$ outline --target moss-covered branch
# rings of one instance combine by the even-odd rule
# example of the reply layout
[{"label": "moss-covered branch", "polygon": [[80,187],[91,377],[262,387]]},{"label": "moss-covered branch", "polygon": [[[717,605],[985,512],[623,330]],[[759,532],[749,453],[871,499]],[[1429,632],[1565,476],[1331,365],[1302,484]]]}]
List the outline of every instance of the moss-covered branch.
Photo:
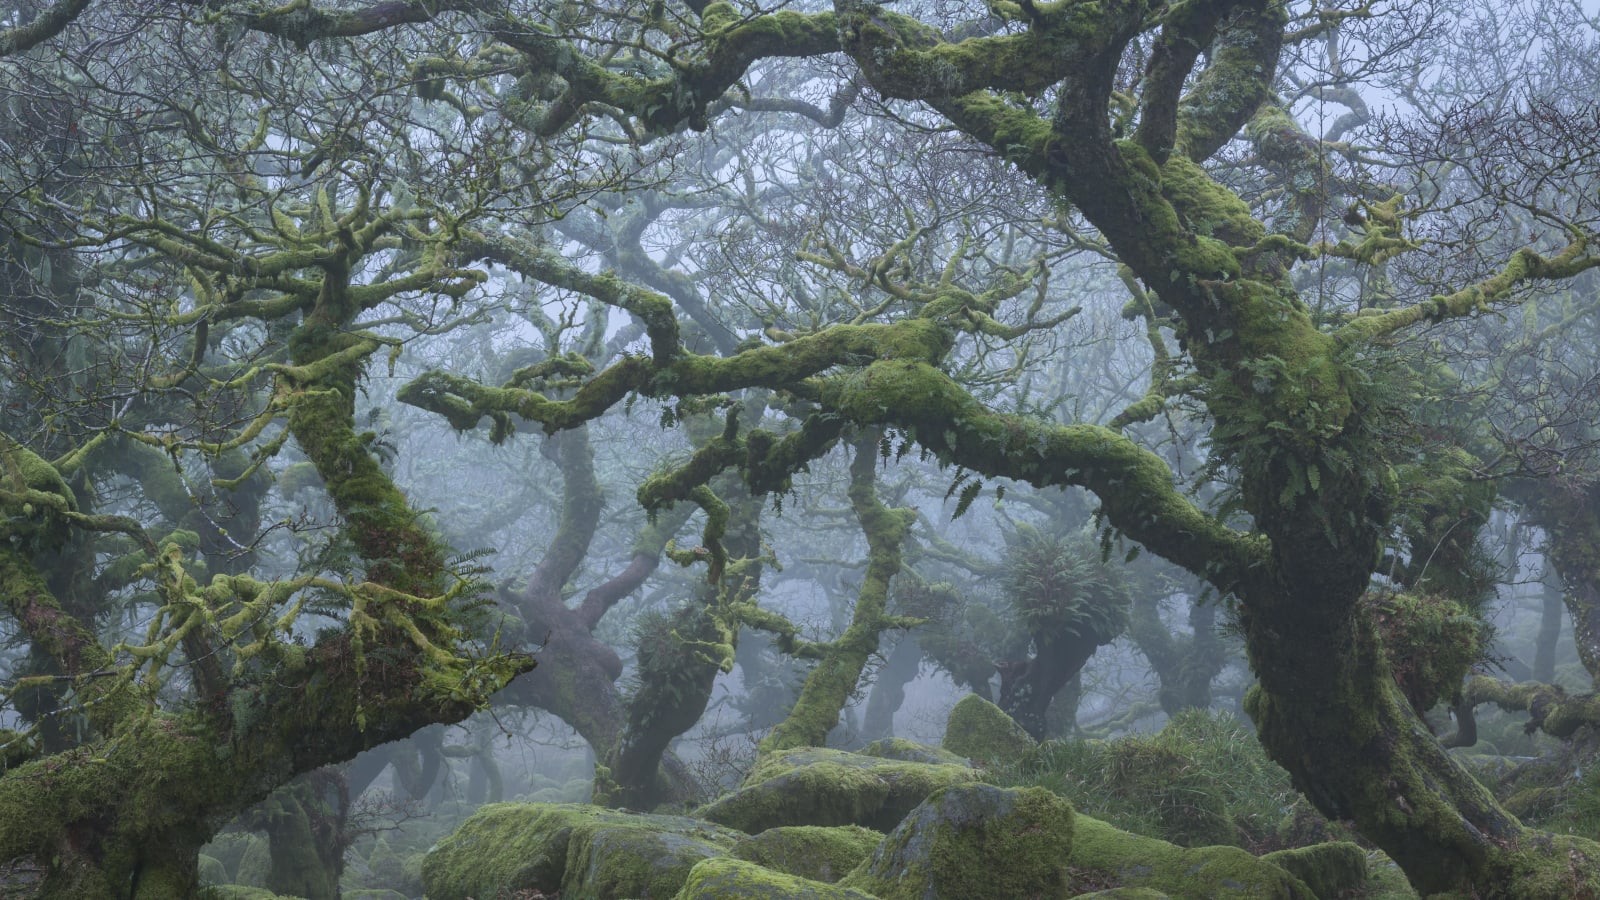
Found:
[{"label": "moss-covered branch", "polygon": [[1470,707],[1489,702],[1507,711],[1526,711],[1530,716],[1525,728],[1529,733],[1539,729],[1555,738],[1570,738],[1580,727],[1600,725],[1600,697],[1593,694],[1578,696],[1569,695],[1560,686],[1537,683],[1512,684],[1487,676],[1480,675],[1469,679],[1462,692],[1464,702]]},{"label": "moss-covered branch", "polygon": [[888,509],[877,496],[875,472],[878,460],[876,435],[869,432],[854,445],[849,494],[851,506],[868,542],[868,562],[847,629],[824,647],[817,664],[808,675],[793,708],[760,744],[760,754],[770,754],[799,747],[823,746],[828,733],[835,726],[871,656],[877,652],[882,632],[896,624],[887,612],[890,581],[900,572],[902,547],[916,516],[915,509]]},{"label": "moss-covered branch", "polygon": [[1587,236],[1577,236],[1555,255],[1547,257],[1530,248],[1519,249],[1499,273],[1449,294],[1436,295],[1425,301],[1409,306],[1358,317],[1341,328],[1337,335],[1344,342],[1371,340],[1423,322],[1446,320],[1488,311],[1491,305],[1504,300],[1518,288],[1531,281],[1566,279],[1600,266],[1600,257],[1589,254]]},{"label": "moss-covered branch", "polygon": [[31,21],[0,31],[0,58],[25,52],[59,33],[69,25],[91,4],[92,0],[57,0],[51,6],[35,15]]}]

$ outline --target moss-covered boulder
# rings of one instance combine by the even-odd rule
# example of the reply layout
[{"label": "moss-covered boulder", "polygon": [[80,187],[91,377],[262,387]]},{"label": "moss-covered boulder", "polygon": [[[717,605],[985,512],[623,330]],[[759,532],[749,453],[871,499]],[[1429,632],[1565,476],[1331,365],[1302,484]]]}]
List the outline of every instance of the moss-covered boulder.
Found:
[{"label": "moss-covered boulder", "polygon": [[967,765],[967,758],[942,748],[932,747],[904,739],[890,737],[869,743],[858,751],[862,755],[901,761],[940,764]]},{"label": "moss-covered boulder", "polygon": [[1093,818],[1077,815],[1069,866],[1085,881],[1102,885],[1147,888],[1163,892],[1175,900],[1318,900],[1317,895],[1302,881],[1283,868],[1232,846],[1185,848],[1167,842],[1126,832]]},{"label": "moss-covered boulder", "polygon": [[864,893],[827,883],[810,880],[772,870],[753,863],[737,859],[715,858],[696,864],[675,900],[877,900]]},{"label": "moss-covered boulder", "polygon": [[408,896],[421,895],[424,890],[421,873],[423,855],[419,853],[401,854],[395,852],[384,838],[379,837],[366,859],[366,872],[361,887],[369,889],[389,889]]},{"label": "moss-covered boulder", "polygon": [[201,853],[199,857],[199,876],[202,884],[227,884],[230,880],[230,876],[222,862],[215,858]]},{"label": "moss-covered boulder", "polygon": [[303,900],[300,898],[277,894],[267,889],[252,886],[236,885],[218,885],[203,888],[199,895],[200,900]]},{"label": "moss-covered boulder", "polygon": [[257,837],[247,844],[234,870],[232,882],[236,885],[260,887],[266,886],[271,863],[270,845],[267,840]]},{"label": "moss-covered boulder", "polygon": [[1302,881],[1320,898],[1336,898],[1360,888],[1367,883],[1369,877],[1366,853],[1360,846],[1349,842],[1333,842],[1265,854],[1262,859],[1286,870]]},{"label": "moss-covered boulder", "polygon": [[923,900],[927,898],[965,898],[969,900],[1015,900],[1067,896],[1070,882],[1067,865],[1073,841],[1074,817],[1070,803],[1043,788],[1006,789],[986,784],[966,784],[949,787],[930,796],[887,836],[869,859],[840,883],[873,894],[885,900]]},{"label": "moss-covered boulder", "polygon": [[217,883],[237,882],[242,860],[253,844],[265,845],[264,839],[254,834],[247,832],[236,831],[218,834],[200,850],[203,855],[212,857],[221,863],[227,876]]},{"label": "moss-covered boulder", "polygon": [[529,889],[550,893],[559,891],[564,900],[612,900],[616,898],[665,898],[673,896],[684,883],[691,869],[704,859],[726,855],[742,835],[707,822],[684,817],[637,814],[580,804],[528,804],[506,803],[485,806],[427,854],[422,866],[422,880],[430,900],[468,900]]},{"label": "moss-covered boulder", "polygon": [[1089,893],[1073,895],[1074,900],[1171,900],[1170,896],[1156,889],[1135,887],[1118,887]]},{"label": "moss-covered boulder", "polygon": [[739,842],[732,849],[733,856],[781,872],[812,880],[831,883],[837,881],[859,865],[870,855],[884,837],[882,833],[857,826],[820,827],[816,826],[793,826],[769,829]]},{"label": "moss-covered boulder", "polygon": [[943,749],[978,763],[1007,765],[1015,762],[1038,745],[1034,738],[997,706],[974,694],[969,694],[955,705],[947,721],[946,732],[942,742]]},{"label": "moss-covered boulder", "polygon": [[740,788],[696,812],[699,817],[753,834],[775,827],[802,825],[835,826],[854,824],[887,832],[936,789],[974,780],[978,773],[962,765],[906,762],[823,748],[803,748],[769,755],[760,760]]}]

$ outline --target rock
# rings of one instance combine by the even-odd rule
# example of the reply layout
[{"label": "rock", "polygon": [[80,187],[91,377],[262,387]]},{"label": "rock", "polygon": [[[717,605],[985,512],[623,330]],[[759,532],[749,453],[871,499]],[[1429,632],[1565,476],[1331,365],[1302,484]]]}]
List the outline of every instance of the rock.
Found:
[{"label": "rock", "polygon": [[937,791],[908,815],[880,844],[872,856],[840,883],[888,900],[924,900],[928,898],[963,898],[967,900],[1022,900],[1068,896],[1069,878],[1067,864],[1073,842],[1074,816],[1069,802],[1042,788],[1007,789],[985,784],[963,784]]},{"label": "rock", "polygon": [[1037,746],[1037,741],[998,707],[974,694],[969,694],[955,705],[948,719],[942,746],[947,751],[981,764],[1013,764]]},{"label": "rock", "polygon": [[234,831],[218,834],[200,852],[217,860],[222,864],[228,876],[218,883],[236,882],[242,858],[253,844],[264,843],[263,839],[251,833]]},{"label": "rock", "polygon": [[866,894],[834,885],[785,874],[746,861],[726,858],[707,859],[695,866],[675,900],[877,900]]},{"label": "rock", "polygon": [[271,861],[270,847],[268,841],[257,837],[247,844],[238,863],[232,880],[235,885],[251,886],[265,888]]},{"label": "rock", "polygon": [[215,858],[202,853],[198,859],[200,880],[202,884],[223,884],[228,883],[230,879],[226,869],[222,862]]},{"label": "rock", "polygon": [[267,889],[258,887],[239,885],[219,885],[203,888],[200,894],[201,900],[301,900],[287,895],[278,895]]},{"label": "rock", "polygon": [[938,788],[976,780],[977,772],[962,765],[906,762],[823,748],[804,748],[775,754],[761,760],[740,788],[696,812],[696,816],[753,834],[775,827],[801,825],[837,826],[854,824],[882,831],[892,829],[909,812]]},{"label": "rock", "polygon": [[579,804],[502,804],[486,805],[428,853],[422,865],[422,879],[430,900],[465,900],[530,889],[559,894],[566,900],[610,900],[614,898],[668,898],[679,890],[694,865],[707,858],[724,856],[743,835],[697,819],[632,813]]},{"label": "rock", "polygon": [[739,842],[732,849],[733,856],[784,873],[812,880],[831,883],[837,881],[856,867],[868,857],[884,837],[883,833],[856,826],[823,827],[811,826],[792,826],[769,829]]},{"label": "rock", "polygon": [[1365,885],[1369,878],[1366,853],[1359,845],[1348,842],[1332,842],[1265,854],[1261,858],[1286,870],[1305,883],[1320,898],[1335,898]]},{"label": "rock", "polygon": [[1286,870],[1232,846],[1185,848],[1163,841],[1126,832],[1091,817],[1077,815],[1069,866],[1094,883],[1147,888],[1167,893],[1174,900],[1319,900],[1306,884]]},{"label": "rock", "polygon": [[940,764],[967,765],[967,758],[944,749],[928,746],[904,739],[890,737],[873,742],[856,751],[862,755],[901,761]]}]

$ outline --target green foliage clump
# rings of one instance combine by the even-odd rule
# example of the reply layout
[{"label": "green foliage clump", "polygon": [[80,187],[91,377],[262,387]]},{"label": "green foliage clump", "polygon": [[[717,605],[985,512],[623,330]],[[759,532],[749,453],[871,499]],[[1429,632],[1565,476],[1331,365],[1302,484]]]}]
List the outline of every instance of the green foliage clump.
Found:
[{"label": "green foliage clump", "polygon": [[1428,593],[1369,593],[1361,602],[1376,624],[1385,655],[1399,687],[1416,712],[1421,715],[1442,701],[1459,701],[1462,683],[1473,667],[1485,658],[1492,635],[1491,630],[1461,603],[1444,595]]},{"label": "green foliage clump", "polygon": [[1049,741],[1012,770],[991,773],[1001,783],[1039,785],[1069,798],[1081,812],[1103,819],[1118,828],[1188,846],[1224,844],[1255,849],[1275,843],[1280,822],[1305,805],[1286,773],[1268,758],[1252,732],[1230,713],[1195,710],[1178,714],[1160,733],[1127,737],[1111,741]]},{"label": "green foliage clump", "polygon": [[1099,644],[1109,641],[1126,629],[1131,601],[1130,588],[1122,567],[1109,563],[1093,533],[1083,529],[1058,537],[1024,526],[1009,541],[1002,587],[1021,625],[1032,634],[1060,638],[1068,636],[1094,637]]}]

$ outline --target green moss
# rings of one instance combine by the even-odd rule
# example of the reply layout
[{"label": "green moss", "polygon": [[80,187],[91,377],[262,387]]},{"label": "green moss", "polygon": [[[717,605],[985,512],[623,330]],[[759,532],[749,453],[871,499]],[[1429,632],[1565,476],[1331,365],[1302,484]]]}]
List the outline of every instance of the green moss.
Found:
[{"label": "green moss", "polygon": [[840,883],[889,900],[920,900],[925,897],[958,897],[970,900],[1007,900],[1064,895],[1070,881],[1065,864],[1073,845],[1074,817],[1070,803],[1037,787],[1014,790],[981,784],[954,785],[930,796],[884,839],[872,856]]},{"label": "green moss", "polygon": [[1411,886],[1403,871],[1385,854],[1378,852],[1370,862],[1369,868],[1370,874],[1363,896],[1372,900],[1416,900],[1419,896],[1415,889]]},{"label": "green moss", "polygon": [[259,836],[243,831],[231,831],[216,835],[200,852],[217,860],[224,866],[227,877],[221,880],[226,883],[239,883],[240,863],[252,845],[265,842]]},{"label": "green moss", "polygon": [[233,884],[262,888],[266,886],[271,863],[270,843],[263,839],[255,839],[247,845],[238,863],[232,880]]},{"label": "green moss", "polygon": [[1491,633],[1488,628],[1461,603],[1442,594],[1371,593],[1362,597],[1363,611],[1375,621],[1384,654],[1398,686],[1419,716],[1441,702],[1454,702],[1460,698],[1462,685],[1474,666],[1485,658]]},{"label": "green moss", "polygon": [[1303,829],[1325,829],[1329,824],[1295,791],[1286,772],[1268,758],[1248,726],[1229,714],[1190,709],[1173,717],[1159,734],[1130,736],[1111,741],[1062,741],[1045,743],[1018,766],[991,772],[992,779],[1008,785],[1040,785],[1063,794],[1080,810],[1121,828],[1187,846],[1227,844],[1239,846],[1284,846],[1297,838],[1283,832],[1284,809],[1292,809],[1296,823],[1304,816]]},{"label": "green moss", "polygon": [[682,817],[635,814],[586,805],[506,804],[487,805],[431,850],[422,865],[422,878],[428,896],[434,900],[463,900],[528,889],[557,892],[569,900],[643,896],[669,897],[678,890],[695,864],[708,857],[723,855],[742,836],[702,821]]},{"label": "green moss", "polygon": [[891,737],[875,741],[856,751],[862,755],[894,760],[935,764],[967,765],[967,758],[943,748],[931,747],[905,739]]},{"label": "green moss", "polygon": [[1368,880],[1366,852],[1358,845],[1348,842],[1333,842],[1265,854],[1262,859],[1286,870],[1304,882],[1320,898],[1340,897],[1360,889]]},{"label": "green moss", "polygon": [[1235,194],[1217,183],[1198,165],[1182,154],[1172,154],[1161,168],[1161,192],[1173,206],[1189,231],[1198,236],[1215,239],[1234,246],[1248,246],[1262,240],[1266,229],[1253,217],[1247,204]]},{"label": "green moss", "polygon": [[203,885],[215,885],[228,883],[230,879],[227,871],[222,862],[211,856],[201,854],[199,858],[199,868],[200,880]]},{"label": "green moss", "polygon": [[696,865],[675,900],[875,900],[868,895],[858,891],[779,872],[743,860],[721,858],[706,860]]},{"label": "green moss", "polygon": [[974,694],[969,694],[956,704],[948,718],[942,748],[961,757],[985,764],[1013,764],[1037,746],[1037,742],[1009,716],[992,703]]},{"label": "green moss", "polygon": [[813,826],[795,826],[769,829],[737,843],[732,850],[735,857],[784,873],[812,880],[831,883],[838,880],[865,860],[883,838],[883,833],[855,826],[821,827]]},{"label": "green moss", "polygon": [[1166,892],[1176,900],[1272,900],[1316,900],[1316,896],[1306,884],[1285,870],[1235,847],[1182,848],[1170,843],[1125,832],[1091,817],[1077,816],[1070,862],[1071,868],[1098,882],[1150,888]]},{"label": "green moss", "polygon": [[884,831],[894,827],[906,814],[935,790],[953,784],[976,780],[977,772],[964,766],[901,762],[830,749],[806,748],[763,756],[739,789],[698,811],[697,816],[753,834],[775,827],[797,825],[839,826],[853,824]]},{"label": "green moss", "polygon": [[21,541],[24,550],[53,549],[67,538],[68,527],[62,513],[78,511],[76,497],[59,472],[45,460],[8,436],[0,434],[0,539]]},{"label": "green moss", "polygon": [[300,900],[300,898],[277,894],[264,888],[239,885],[218,885],[205,888],[200,894],[200,900]]}]

